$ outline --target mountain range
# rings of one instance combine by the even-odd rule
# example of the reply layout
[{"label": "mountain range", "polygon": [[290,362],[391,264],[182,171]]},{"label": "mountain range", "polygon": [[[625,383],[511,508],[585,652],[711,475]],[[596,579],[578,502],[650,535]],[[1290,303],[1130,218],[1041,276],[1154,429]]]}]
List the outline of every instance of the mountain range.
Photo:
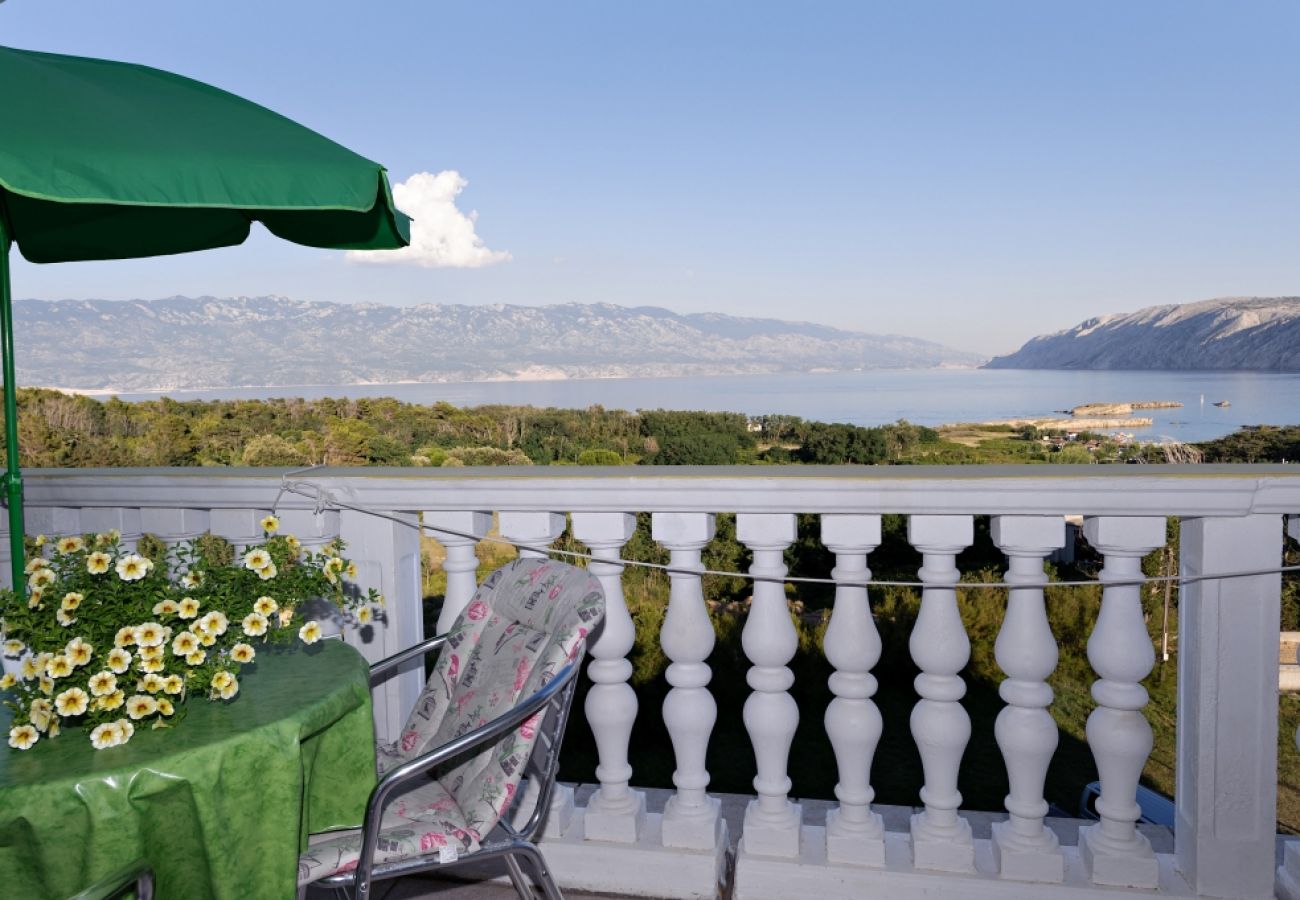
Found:
[{"label": "mountain range", "polygon": [[975,367],[986,358],[915,338],[863,333],[814,324],[712,314],[678,314],[662,308],[573,303],[541,307],[506,305],[475,306],[432,304],[405,307],[301,301],[277,296],[248,298],[178,297],[154,300],[24,300],[14,303],[17,373],[20,384],[121,391],[485,380],[738,374],[889,368]]},{"label": "mountain range", "polygon": [[986,368],[1069,369],[1124,369],[1300,371],[1300,297],[1232,297],[1179,305],[1151,306],[1129,314],[1115,314],[1089,319],[1069,329],[1033,338],[1014,353],[991,360]]}]

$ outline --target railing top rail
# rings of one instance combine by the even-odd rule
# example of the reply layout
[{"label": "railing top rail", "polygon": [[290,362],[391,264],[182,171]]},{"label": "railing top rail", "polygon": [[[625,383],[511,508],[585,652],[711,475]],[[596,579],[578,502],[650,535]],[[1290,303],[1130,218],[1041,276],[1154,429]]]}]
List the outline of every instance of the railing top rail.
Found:
[{"label": "railing top rail", "polygon": [[309,470],[232,468],[26,469],[27,503],[47,507],[270,508],[278,499],[280,508],[312,508],[315,500],[279,491],[284,480],[315,485],[344,501],[380,510],[503,510],[859,513],[1232,516],[1300,512],[1300,465],[1133,466],[822,466],[410,468],[322,468]]}]

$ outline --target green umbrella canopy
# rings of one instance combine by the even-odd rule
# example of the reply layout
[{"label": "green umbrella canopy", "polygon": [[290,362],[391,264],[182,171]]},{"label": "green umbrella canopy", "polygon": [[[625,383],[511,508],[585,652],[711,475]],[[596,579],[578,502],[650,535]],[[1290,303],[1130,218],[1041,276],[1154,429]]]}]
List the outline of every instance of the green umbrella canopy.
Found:
[{"label": "green umbrella canopy", "polygon": [[214,87],[171,73],[127,63],[0,48],[0,80],[5,98],[0,110],[0,209],[10,236],[26,259],[38,263],[161,255],[242,244],[254,219],[283,239],[320,248],[391,249],[409,244],[409,220],[394,207],[384,168],[272,111]]},{"label": "green umbrella canopy", "polygon": [[25,259],[38,263],[129,258],[179,253],[241,244],[256,220],[279,237],[308,246],[346,249],[393,249],[409,244],[409,219],[394,207],[385,168],[270,110],[199,81],[139,65],[0,47],[0,323],[7,464],[4,482],[8,505],[14,589],[21,589],[23,577],[23,525],[8,258],[9,244],[16,243]]}]

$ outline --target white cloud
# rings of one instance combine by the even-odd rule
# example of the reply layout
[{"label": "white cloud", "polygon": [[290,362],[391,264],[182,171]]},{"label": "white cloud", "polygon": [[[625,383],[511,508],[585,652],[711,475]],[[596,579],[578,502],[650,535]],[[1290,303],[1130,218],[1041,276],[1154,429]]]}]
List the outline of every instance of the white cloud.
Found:
[{"label": "white cloud", "polygon": [[475,232],[476,212],[463,213],[456,205],[456,198],[468,183],[456,170],[446,170],[436,174],[421,172],[392,187],[396,207],[412,218],[410,246],[395,250],[369,251],[348,251],[347,259],[355,262],[405,264],[433,268],[476,268],[510,260],[509,252],[489,250]]}]

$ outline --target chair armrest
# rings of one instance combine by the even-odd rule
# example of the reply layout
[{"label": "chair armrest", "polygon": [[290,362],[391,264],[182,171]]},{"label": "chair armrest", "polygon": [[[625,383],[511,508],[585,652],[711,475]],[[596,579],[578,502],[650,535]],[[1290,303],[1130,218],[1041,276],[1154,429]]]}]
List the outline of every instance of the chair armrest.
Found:
[{"label": "chair armrest", "polygon": [[152,900],[154,893],[154,878],[152,870],[147,861],[143,859],[138,859],[133,862],[89,886],[74,896],[71,900],[107,900],[118,895],[131,886],[135,887],[137,900]]},{"label": "chair armrest", "polygon": [[390,656],[370,666],[369,673],[372,680],[376,677],[413,658],[419,657],[442,646],[447,640],[448,635],[442,634],[422,641],[411,647]]}]

